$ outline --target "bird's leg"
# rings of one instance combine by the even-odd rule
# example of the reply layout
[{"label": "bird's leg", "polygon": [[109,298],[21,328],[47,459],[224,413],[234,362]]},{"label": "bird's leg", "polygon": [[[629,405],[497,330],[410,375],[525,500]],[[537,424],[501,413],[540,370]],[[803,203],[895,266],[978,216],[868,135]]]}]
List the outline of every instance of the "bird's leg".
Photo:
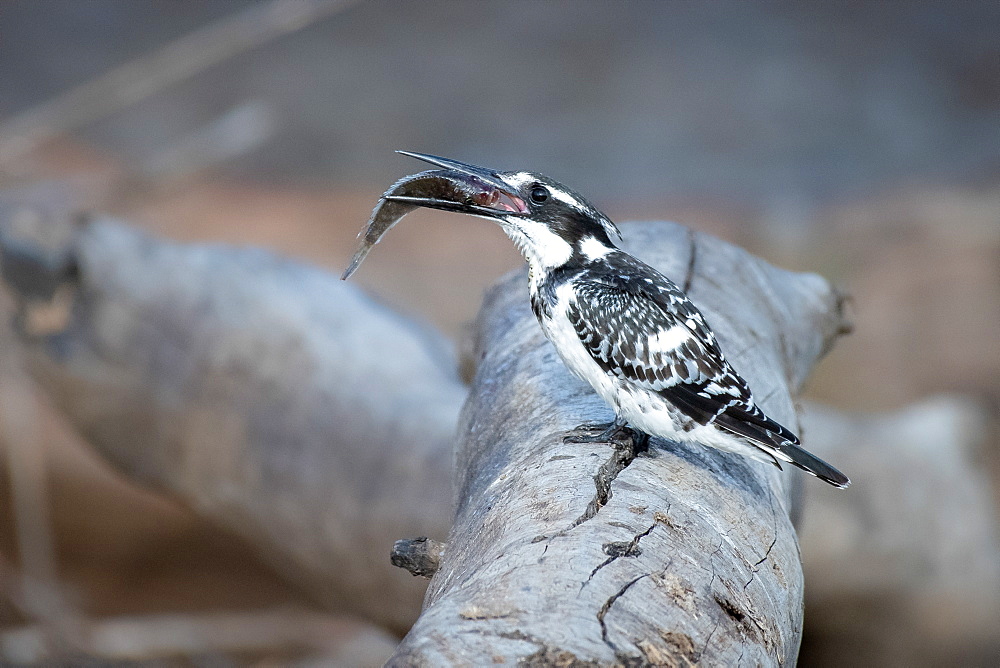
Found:
[{"label": "bird's leg", "polygon": [[649,436],[643,432],[628,426],[626,421],[617,415],[615,421],[608,423],[585,423],[570,431],[564,438],[564,442],[571,443],[608,443],[618,448],[627,448],[636,453],[647,450]]},{"label": "bird's leg", "polygon": [[633,454],[639,454],[648,450],[650,435],[640,430],[633,428],[627,428],[631,431],[633,448]]},{"label": "bird's leg", "polygon": [[609,423],[585,423],[578,426],[569,432],[564,438],[564,442],[571,443],[605,443],[612,442],[616,434],[624,428],[624,423],[619,423],[617,420]]}]

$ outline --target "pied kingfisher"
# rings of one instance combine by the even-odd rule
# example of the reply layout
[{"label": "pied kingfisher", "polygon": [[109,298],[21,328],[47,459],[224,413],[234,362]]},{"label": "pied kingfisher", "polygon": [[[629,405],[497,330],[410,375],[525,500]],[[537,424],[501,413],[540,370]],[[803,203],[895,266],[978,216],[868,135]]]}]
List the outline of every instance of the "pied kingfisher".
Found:
[{"label": "pied kingfisher", "polygon": [[[386,194],[382,200],[407,205],[398,215],[419,206],[472,214],[496,221],[521,251],[529,266],[530,303],[543,331],[571,372],[591,385],[616,414],[615,422],[599,426],[600,434],[568,436],[566,440],[615,442],[625,434],[635,446],[644,447],[648,434],[676,441],[695,442],[774,464],[789,463],[839,488],[847,487],[851,481],[842,473],[803,449],[793,433],[764,414],[756,404],[745,380],[729,365],[703,315],[676,284],[656,270],[615,246],[612,239],[622,237],[614,223],[577,193],[538,173],[495,171],[436,156],[400,151],[446,170],[426,173],[419,178],[432,178],[426,194]],[[595,431],[594,427],[581,426],[576,432]]]}]

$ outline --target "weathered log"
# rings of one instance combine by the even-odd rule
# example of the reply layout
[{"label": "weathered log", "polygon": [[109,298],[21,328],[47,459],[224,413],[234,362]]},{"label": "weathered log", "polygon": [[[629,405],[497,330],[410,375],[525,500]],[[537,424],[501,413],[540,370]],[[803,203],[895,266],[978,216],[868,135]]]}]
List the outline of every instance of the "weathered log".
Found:
[{"label": "weathered log", "polygon": [[164,614],[92,619],[86,622],[87,647],[85,651],[68,656],[52,646],[45,627],[41,625],[30,625],[0,630],[0,662],[7,666],[82,665],[140,665],[231,664],[240,660],[224,658],[236,656],[249,663],[246,657],[255,654],[268,656],[273,664],[279,664],[284,654],[287,662],[292,656],[305,654],[310,658],[295,665],[354,666],[376,666],[393,650],[396,640],[382,629],[347,618],[339,618],[323,612],[294,608],[245,612],[215,612],[196,614]]},{"label": "weathered log", "polygon": [[[451,514],[448,478],[455,424],[466,391],[457,378],[452,351],[442,337],[394,313],[328,273],[259,250],[168,243],[107,219],[74,226],[67,219],[33,218],[7,208],[0,225],[0,260],[8,287],[22,303],[19,319],[29,370],[75,427],[127,476],[166,491],[257,546],[278,569],[331,609],[359,614],[397,631],[405,631],[418,613],[425,583],[390,565],[387,555],[395,539],[417,533],[442,539]],[[63,318],[35,317],[61,291],[69,307]],[[61,242],[43,243],[58,226]]]},{"label": "weathered log", "polygon": [[[457,513],[439,568],[430,583],[423,612],[390,661],[390,665],[476,665],[496,663],[709,665],[791,665],[797,656],[802,626],[803,577],[791,515],[801,474],[709,449],[653,439],[648,453],[635,457],[604,444],[564,444],[563,434],[582,422],[608,420],[610,411],[587,386],[573,378],[544,339],[528,307],[525,278],[520,271],[491,290],[479,318],[475,351],[478,368],[460,423],[457,462]],[[798,427],[792,397],[816,361],[844,328],[838,297],[820,277],[781,271],[728,244],[665,222],[625,225],[626,247],[685,286],[717,334],[731,361],[747,378],[766,412],[793,428]]]},{"label": "weathered log", "polygon": [[806,403],[802,426],[817,455],[832,458],[860,475],[848,494],[839,494],[810,485],[800,538],[807,581],[806,598],[810,665],[840,665],[845,651],[862,665],[991,665],[1000,657],[1000,541],[986,447],[991,431],[986,411],[969,397],[937,396],[892,413],[865,415],[848,413]]},{"label": "weathered log", "polygon": [[[463,393],[437,340],[320,272],[256,251],[162,243],[109,221],[81,226],[68,254],[0,241],[60,277],[55,286],[73,288],[71,321],[30,340],[31,369],[77,428],[126,473],[172,492],[204,514],[247,537],[280,567],[334,609],[355,611],[398,629],[412,616],[422,582],[389,567],[384,554],[394,538],[419,534],[441,537],[449,517],[443,480],[450,457],[448,440]],[[535,509],[555,551],[585,565],[586,601],[599,597],[633,566],[643,571],[622,595],[602,597],[590,620],[614,643],[621,643],[618,626],[634,594],[648,585],[668,592],[674,607],[707,618],[711,631],[679,626],[638,641],[646,660],[673,655],[706,660],[736,658],[734,641],[748,642],[746,657],[794,657],[800,623],[801,583],[787,508],[795,476],[714,452],[663,444],[631,463],[601,446],[563,446],[555,432],[606,411],[599,401],[567,375],[527,314],[523,285],[514,280],[505,293],[494,293],[478,349],[487,358],[465,421],[467,437],[477,429],[482,443],[506,429],[497,446],[537,457],[523,484],[537,487],[539,474],[553,481],[553,505]],[[821,279],[780,272],[723,243],[666,224],[630,227],[628,235],[641,254],[676,276],[688,275],[692,293],[770,412],[794,427],[790,395],[840,328],[835,297]],[[483,490],[483,467],[499,463],[466,446],[461,454],[460,528],[484,508],[470,491]],[[706,558],[700,575],[647,562],[658,551],[681,563],[696,556]],[[525,352],[516,382],[502,347],[508,343]],[[444,571],[458,572],[461,542],[452,538]],[[461,608],[468,622],[490,614],[477,604]],[[547,434],[553,450],[538,447],[536,429]],[[603,466],[577,464],[591,458],[608,459]],[[526,644],[539,657],[552,648]],[[590,477],[596,467],[603,476],[599,488]],[[598,633],[597,648],[614,652]],[[520,476],[507,468],[507,486]],[[440,576],[431,600],[443,592]]]}]

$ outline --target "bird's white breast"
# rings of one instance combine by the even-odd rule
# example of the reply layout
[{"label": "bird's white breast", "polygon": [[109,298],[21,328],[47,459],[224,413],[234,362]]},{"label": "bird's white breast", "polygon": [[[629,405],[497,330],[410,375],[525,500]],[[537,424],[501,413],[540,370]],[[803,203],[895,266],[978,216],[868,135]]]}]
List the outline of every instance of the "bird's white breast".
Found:
[{"label": "bird's white breast", "polygon": [[573,374],[592,385],[601,397],[614,407],[618,406],[615,400],[617,380],[609,376],[598,364],[587,350],[571,323],[567,315],[568,309],[575,298],[571,284],[567,282],[555,290],[556,298],[548,317],[543,317],[540,322],[545,335],[552,342],[563,361]]},{"label": "bird's white breast", "polygon": [[575,297],[570,283],[565,283],[555,291],[556,299],[549,316],[541,320],[543,330],[570,371],[579,378],[591,385],[602,399],[621,417],[648,433],[668,437],[675,433],[677,428],[668,410],[666,402],[657,395],[606,372],[597,362],[584,345],[569,319],[567,312]]}]

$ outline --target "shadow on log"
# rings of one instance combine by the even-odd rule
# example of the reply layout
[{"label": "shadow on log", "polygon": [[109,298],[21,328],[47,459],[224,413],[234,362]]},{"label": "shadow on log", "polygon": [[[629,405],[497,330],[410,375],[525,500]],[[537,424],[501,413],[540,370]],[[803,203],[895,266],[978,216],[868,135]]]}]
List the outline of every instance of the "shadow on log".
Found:
[{"label": "shadow on log", "polygon": [[[252,543],[287,577],[332,609],[358,614],[403,633],[417,615],[425,584],[390,565],[387,554],[395,538],[418,533],[443,539],[451,513],[448,477],[455,425],[466,390],[458,380],[450,347],[442,337],[400,316],[327,273],[260,250],[176,244],[154,239],[128,226],[104,219],[78,225],[51,215],[22,216],[7,209],[0,230],[4,279],[20,303],[19,323],[29,370],[71,422],[103,455],[129,477],[165,491]],[[62,318],[37,317],[64,290]]]},{"label": "shadow on log", "polygon": [[[528,306],[525,277],[519,272],[491,290],[477,322],[476,376],[459,424],[456,518],[437,571],[430,584],[423,613],[388,664],[397,666],[501,663],[709,665],[791,665],[796,661],[802,626],[803,577],[793,522],[801,475],[714,450],[653,439],[648,453],[632,458],[605,444],[565,444],[563,434],[583,421],[606,421],[611,412],[588,387],[570,375],[542,334]],[[844,328],[838,297],[821,277],[781,271],[731,245],[666,222],[624,225],[627,249],[683,284],[702,310],[735,367],[747,378],[765,412],[791,427],[797,424],[792,397],[814,364]]]}]

